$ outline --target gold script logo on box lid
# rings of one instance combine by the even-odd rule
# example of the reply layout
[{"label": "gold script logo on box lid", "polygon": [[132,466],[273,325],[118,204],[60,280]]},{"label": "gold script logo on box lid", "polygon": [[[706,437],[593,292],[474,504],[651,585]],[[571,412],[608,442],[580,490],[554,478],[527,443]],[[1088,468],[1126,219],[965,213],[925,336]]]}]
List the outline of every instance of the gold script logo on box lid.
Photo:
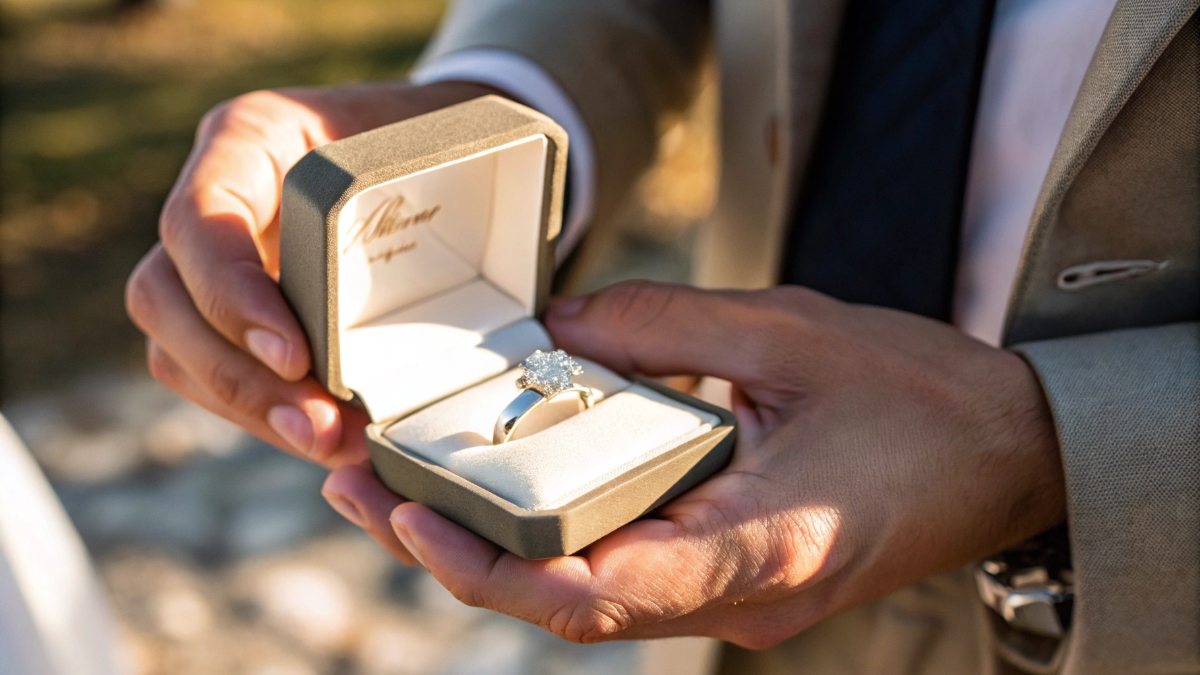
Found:
[{"label": "gold script logo on box lid", "polygon": [[342,252],[344,256],[356,245],[367,247],[376,242],[388,242],[387,249],[375,252],[368,250],[368,263],[389,262],[396,256],[411,251],[417,247],[417,239],[408,236],[402,241],[396,241],[397,237],[414,227],[431,222],[443,207],[439,204],[424,209],[414,210],[408,205],[405,195],[398,195],[380,203],[364,218],[356,222],[347,233],[346,243]]}]

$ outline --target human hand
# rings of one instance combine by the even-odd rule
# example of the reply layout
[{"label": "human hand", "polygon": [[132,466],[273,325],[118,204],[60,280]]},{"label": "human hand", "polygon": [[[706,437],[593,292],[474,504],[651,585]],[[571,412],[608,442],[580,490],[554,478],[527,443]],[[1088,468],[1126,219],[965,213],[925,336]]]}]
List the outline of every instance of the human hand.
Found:
[{"label": "human hand", "polygon": [[[729,467],[648,517],[623,527],[574,556],[532,561],[514,556],[418,504],[390,496],[367,469],[357,466],[338,469],[326,481],[325,494],[352,504],[357,517],[403,561],[415,558],[461,601],[516,616],[576,642],[702,634],[756,649],[776,644],[837,611],[868,601],[932,574],[947,571],[1023,540],[1065,519],[1063,479],[1051,417],[1031,370],[1017,355],[979,343],[944,324],[892,310],[846,304],[800,287],[784,287],[756,292],[706,292],[680,286],[630,282],[584,298],[555,301],[545,319],[559,347],[626,372],[650,375],[709,374],[732,381],[740,437]],[[395,538],[378,536],[389,514]]]},{"label": "human hand", "polygon": [[320,89],[287,89],[249,93],[215,107],[201,121],[193,150],[164,207],[159,228],[160,240],[133,271],[127,286],[126,300],[128,315],[147,336],[147,360],[152,375],[175,392],[232,421],[261,438],[288,451],[329,466],[365,460],[365,414],[333,398],[309,375],[311,358],[305,336],[277,286],[279,263],[279,203],[284,174],[308,151],[330,141],[490,93],[490,88],[460,82],[422,86],[388,83]]}]

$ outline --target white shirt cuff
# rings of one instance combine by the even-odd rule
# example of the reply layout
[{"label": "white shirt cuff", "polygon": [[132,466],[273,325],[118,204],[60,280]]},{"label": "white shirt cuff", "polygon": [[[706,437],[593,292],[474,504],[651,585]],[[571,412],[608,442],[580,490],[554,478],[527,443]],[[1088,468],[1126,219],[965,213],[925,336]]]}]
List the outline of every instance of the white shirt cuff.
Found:
[{"label": "white shirt cuff", "polygon": [[557,246],[556,257],[561,263],[582,237],[595,211],[595,154],[591,137],[579,111],[557,82],[537,63],[517,53],[499,49],[471,49],[452,53],[422,65],[410,75],[410,80],[416,84],[450,81],[467,81],[494,87],[527,104],[553,119],[567,131],[570,144],[569,158],[570,202],[564,215],[563,231]]}]

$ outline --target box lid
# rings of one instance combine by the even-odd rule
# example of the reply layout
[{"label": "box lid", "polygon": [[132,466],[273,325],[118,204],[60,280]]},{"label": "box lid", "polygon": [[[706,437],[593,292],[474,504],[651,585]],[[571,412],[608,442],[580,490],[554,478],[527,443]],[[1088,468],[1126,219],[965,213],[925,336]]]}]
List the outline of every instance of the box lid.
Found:
[{"label": "box lid", "polygon": [[[375,407],[366,391],[395,388],[372,382],[384,373],[393,382],[431,381],[435,387],[474,375],[464,370],[493,368],[496,355],[514,363],[527,354],[526,347],[539,341],[540,327],[532,320],[547,296],[553,269],[553,244],[561,228],[567,145],[566,132],[543,115],[500,97],[487,96],[347,138],[313,150],[287,172],[281,203],[281,286],[310,340],[315,376],[335,395],[346,400],[358,398],[377,419],[425,397],[432,401],[449,393],[429,390]],[[463,370],[448,377],[409,377],[405,374],[428,374],[430,361],[440,361]],[[441,354],[450,348],[464,350],[454,355]]]}]

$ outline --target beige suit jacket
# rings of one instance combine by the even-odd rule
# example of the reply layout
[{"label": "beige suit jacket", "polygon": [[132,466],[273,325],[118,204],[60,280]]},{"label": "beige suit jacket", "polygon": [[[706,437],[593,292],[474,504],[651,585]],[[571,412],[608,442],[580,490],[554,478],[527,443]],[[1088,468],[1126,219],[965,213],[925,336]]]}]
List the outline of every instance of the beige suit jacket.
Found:
[{"label": "beige suit jacket", "polygon": [[[1047,669],[1075,674],[1200,672],[1200,31],[1199,0],[1119,0],[1067,123],[1035,210],[1008,313],[1004,343],[1026,357],[1040,377],[1056,421],[1067,483],[1072,551],[1077,579],[1077,602],[1071,634]],[[704,59],[715,57],[721,84],[721,178],[717,207],[700,240],[697,284],[756,288],[774,283],[787,214],[804,173],[830,75],[844,0],[460,0],[452,8],[425,59],[464,49],[497,48],[518,52],[544,67],[571,97],[589,127],[597,153],[598,220],[608,217],[652,158],[658,133],[688,102]],[[990,625],[963,572],[916,585],[870,606],[843,613],[768,653],[726,652],[728,672],[895,673],[1008,672],[1013,662],[1035,671],[1043,661]],[[1080,265],[1115,262],[1122,271],[1094,284],[1079,284]],[[1121,268],[1120,261],[1152,261],[1138,268]]]}]

